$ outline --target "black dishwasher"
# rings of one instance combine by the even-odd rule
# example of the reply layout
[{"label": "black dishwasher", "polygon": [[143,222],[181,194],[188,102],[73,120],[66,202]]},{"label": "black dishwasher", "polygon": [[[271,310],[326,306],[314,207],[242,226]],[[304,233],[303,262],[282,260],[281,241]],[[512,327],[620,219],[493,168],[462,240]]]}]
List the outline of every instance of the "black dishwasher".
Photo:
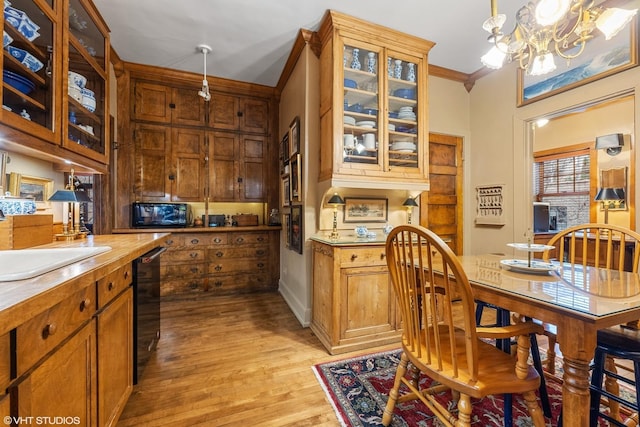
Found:
[{"label": "black dishwasher", "polygon": [[166,251],[166,247],[158,247],[136,259],[133,266],[134,306],[133,314],[134,318],[133,377],[133,383],[137,384],[145,367],[157,345],[160,335],[160,255]]}]

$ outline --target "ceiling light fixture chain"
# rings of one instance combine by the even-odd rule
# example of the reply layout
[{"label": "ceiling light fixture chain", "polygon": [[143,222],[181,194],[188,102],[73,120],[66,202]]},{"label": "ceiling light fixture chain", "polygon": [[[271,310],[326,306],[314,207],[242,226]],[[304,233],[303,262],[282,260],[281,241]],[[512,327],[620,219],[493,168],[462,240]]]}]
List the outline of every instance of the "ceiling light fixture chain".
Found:
[{"label": "ceiling light fixture chain", "polygon": [[491,16],[483,24],[483,28],[491,34],[488,39],[494,46],[481,59],[482,63],[489,68],[499,69],[506,61],[510,62],[517,58],[520,66],[530,75],[543,75],[556,69],[554,55],[567,60],[567,64],[584,52],[587,42],[595,37],[594,29],[599,29],[607,41],[613,37],[630,22],[637,13],[637,9],[606,8],[595,4],[595,0],[532,0],[518,10],[515,17],[516,23],[512,32],[505,35],[502,31],[502,27],[506,21],[506,16],[498,13],[497,0],[491,0]]},{"label": "ceiling light fixture chain", "polygon": [[204,64],[203,69],[203,76],[202,87],[198,94],[200,96],[206,101],[210,101],[211,97],[207,77],[207,54],[211,52],[212,50],[210,46],[204,44],[196,45],[196,49],[203,54],[203,60]]}]

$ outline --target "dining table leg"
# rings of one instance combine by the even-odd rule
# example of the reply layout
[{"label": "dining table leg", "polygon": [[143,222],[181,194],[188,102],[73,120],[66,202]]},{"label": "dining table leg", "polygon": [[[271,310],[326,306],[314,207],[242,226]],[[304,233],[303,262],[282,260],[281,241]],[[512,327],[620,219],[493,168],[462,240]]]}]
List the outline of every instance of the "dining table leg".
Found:
[{"label": "dining table leg", "polygon": [[563,360],[563,382],[562,401],[563,427],[583,427],[589,425],[590,386],[589,366],[595,351],[597,332],[595,328],[580,321],[568,318],[558,325],[558,341]]}]

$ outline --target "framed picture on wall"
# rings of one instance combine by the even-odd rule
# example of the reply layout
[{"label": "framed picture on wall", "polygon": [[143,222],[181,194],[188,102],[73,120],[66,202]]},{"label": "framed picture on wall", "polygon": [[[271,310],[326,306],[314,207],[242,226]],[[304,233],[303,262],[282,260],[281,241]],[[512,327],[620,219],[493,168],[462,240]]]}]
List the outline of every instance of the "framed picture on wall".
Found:
[{"label": "framed picture on wall", "polygon": [[290,227],[291,229],[290,221],[291,223],[291,218],[290,214],[283,214],[282,225],[283,225],[282,229],[284,232],[284,240],[285,246],[286,248],[290,248],[291,240]]},{"label": "framed picture on wall", "polygon": [[292,156],[300,152],[300,134],[299,117],[295,117],[295,118],[290,125],[289,130],[289,135],[290,155]]},{"label": "framed picture on wall", "polygon": [[[570,61],[569,66],[564,63],[558,65],[555,71],[539,76],[531,76],[522,69],[518,69],[517,84],[517,103],[518,107],[552,96],[628,69],[638,65],[637,42],[637,16],[623,28],[619,34],[608,40],[601,36],[595,37],[588,42],[583,53]],[[574,47],[566,53],[572,54],[578,48]]]},{"label": "framed picture on wall", "polygon": [[302,244],[303,238],[302,205],[291,206],[290,223],[290,229],[289,233],[290,237],[290,249],[291,249],[301,254],[303,253],[303,248]]},{"label": "framed picture on wall", "polygon": [[384,198],[345,198],[344,215],[344,223],[350,223],[381,222],[383,223],[388,221],[388,199]]},{"label": "framed picture on wall", "polygon": [[296,202],[302,201],[301,176],[301,169],[300,154],[296,154],[291,157],[290,165],[291,187],[291,201]]},{"label": "framed picture on wall", "polygon": [[287,168],[289,161],[290,154],[289,153],[289,133],[287,132],[283,137],[280,144],[279,162],[280,166],[280,175],[287,173]]},{"label": "framed picture on wall", "polygon": [[288,175],[284,175],[281,180],[282,188],[281,192],[282,196],[282,206],[290,206],[291,197],[290,176]]}]

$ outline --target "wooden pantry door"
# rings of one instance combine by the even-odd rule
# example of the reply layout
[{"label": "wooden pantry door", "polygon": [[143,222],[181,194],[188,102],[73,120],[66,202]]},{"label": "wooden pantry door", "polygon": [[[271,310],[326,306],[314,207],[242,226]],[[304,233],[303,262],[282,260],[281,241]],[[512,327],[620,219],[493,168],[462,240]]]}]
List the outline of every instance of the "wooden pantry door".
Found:
[{"label": "wooden pantry door", "polygon": [[429,169],[430,191],[421,193],[420,202],[420,222],[422,226],[429,228],[445,240],[457,255],[461,255],[463,250],[463,238],[462,234],[463,220],[463,186],[462,137],[439,134],[429,133]]}]

